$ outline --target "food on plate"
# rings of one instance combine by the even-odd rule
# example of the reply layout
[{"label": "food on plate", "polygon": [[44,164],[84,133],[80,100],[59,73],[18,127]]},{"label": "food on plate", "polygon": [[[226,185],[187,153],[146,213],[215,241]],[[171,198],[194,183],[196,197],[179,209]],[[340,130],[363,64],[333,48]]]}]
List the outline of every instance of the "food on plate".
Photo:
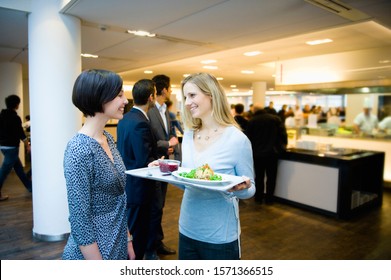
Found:
[{"label": "food on plate", "polygon": [[186,178],[202,180],[215,181],[222,181],[222,176],[214,173],[213,169],[207,164],[205,164],[195,169],[193,169],[189,172],[183,172],[179,173],[179,175]]}]

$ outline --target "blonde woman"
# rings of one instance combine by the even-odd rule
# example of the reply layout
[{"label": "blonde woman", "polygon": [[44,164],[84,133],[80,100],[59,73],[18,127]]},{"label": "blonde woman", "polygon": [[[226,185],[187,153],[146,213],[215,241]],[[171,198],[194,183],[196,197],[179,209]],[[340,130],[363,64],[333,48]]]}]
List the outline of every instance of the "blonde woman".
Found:
[{"label": "blonde woman", "polygon": [[185,127],[185,131],[182,144],[182,166],[188,168],[196,168],[207,163],[215,172],[246,177],[245,181],[226,192],[222,192],[184,187],[184,191],[179,220],[179,259],[240,259],[240,231],[238,199],[247,199],[252,197],[255,191],[252,150],[250,141],[243,133],[231,114],[230,108],[222,87],[212,75],[205,73],[198,73],[188,76],[182,83],[182,95],[183,101],[182,116]]}]

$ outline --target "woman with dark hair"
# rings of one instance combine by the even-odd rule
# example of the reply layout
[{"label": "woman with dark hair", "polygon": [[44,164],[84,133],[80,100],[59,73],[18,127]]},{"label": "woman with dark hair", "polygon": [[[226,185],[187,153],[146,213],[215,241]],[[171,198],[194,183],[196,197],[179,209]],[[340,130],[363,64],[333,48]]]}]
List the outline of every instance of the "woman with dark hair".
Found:
[{"label": "woman with dark hair", "polygon": [[66,148],[64,158],[64,174],[66,181],[69,210],[69,219],[71,227],[71,232],[63,253],[63,259],[135,259],[132,241],[132,237],[127,230],[125,182],[126,182],[125,166],[117,149],[113,137],[103,129],[109,119],[122,119],[125,106],[128,102],[123,92],[122,85],[122,79],[115,73],[104,70],[86,70],[79,75],[74,85],[72,97],[73,104],[85,115],[85,123],[75,136],[70,140]]},{"label": "woman with dark hair", "polygon": [[32,193],[32,183],[24,171],[22,164],[19,158],[19,147],[21,139],[24,142],[27,152],[30,152],[30,145],[22,126],[21,118],[18,116],[16,111],[19,107],[21,100],[17,95],[10,95],[5,100],[7,109],[3,109],[0,114],[0,149],[4,156],[4,160],[0,169],[0,201],[8,200],[8,196],[1,193],[1,189],[5,180],[11,171],[13,169],[28,191]]}]

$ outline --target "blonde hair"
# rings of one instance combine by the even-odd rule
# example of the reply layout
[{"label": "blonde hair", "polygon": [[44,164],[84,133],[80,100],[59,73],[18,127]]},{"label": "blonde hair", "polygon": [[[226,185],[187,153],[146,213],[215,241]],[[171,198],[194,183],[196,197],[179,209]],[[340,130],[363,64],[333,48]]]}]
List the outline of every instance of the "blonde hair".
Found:
[{"label": "blonde hair", "polygon": [[202,93],[212,98],[212,115],[218,124],[224,126],[228,126],[233,125],[239,129],[239,126],[232,115],[230,110],[230,106],[226,97],[224,90],[215,77],[207,73],[196,73],[190,75],[183,80],[181,84],[182,93],[182,119],[185,127],[194,130],[202,128],[202,120],[198,118],[193,118],[190,112],[186,109],[185,102],[184,90],[183,89],[185,84],[189,82],[194,84],[200,89]]}]

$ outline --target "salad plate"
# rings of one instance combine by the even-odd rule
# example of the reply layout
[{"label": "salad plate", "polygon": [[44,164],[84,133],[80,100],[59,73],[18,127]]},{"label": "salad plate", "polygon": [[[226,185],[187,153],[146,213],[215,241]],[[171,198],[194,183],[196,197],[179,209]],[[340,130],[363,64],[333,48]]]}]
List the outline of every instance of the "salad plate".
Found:
[{"label": "salad plate", "polygon": [[198,179],[181,176],[181,174],[186,172],[187,173],[186,171],[182,169],[183,170],[178,170],[171,173],[173,176],[180,180],[191,183],[205,185],[219,185],[231,182],[231,180],[227,178],[224,174],[216,174],[221,176],[222,178],[222,180],[212,180]]}]

